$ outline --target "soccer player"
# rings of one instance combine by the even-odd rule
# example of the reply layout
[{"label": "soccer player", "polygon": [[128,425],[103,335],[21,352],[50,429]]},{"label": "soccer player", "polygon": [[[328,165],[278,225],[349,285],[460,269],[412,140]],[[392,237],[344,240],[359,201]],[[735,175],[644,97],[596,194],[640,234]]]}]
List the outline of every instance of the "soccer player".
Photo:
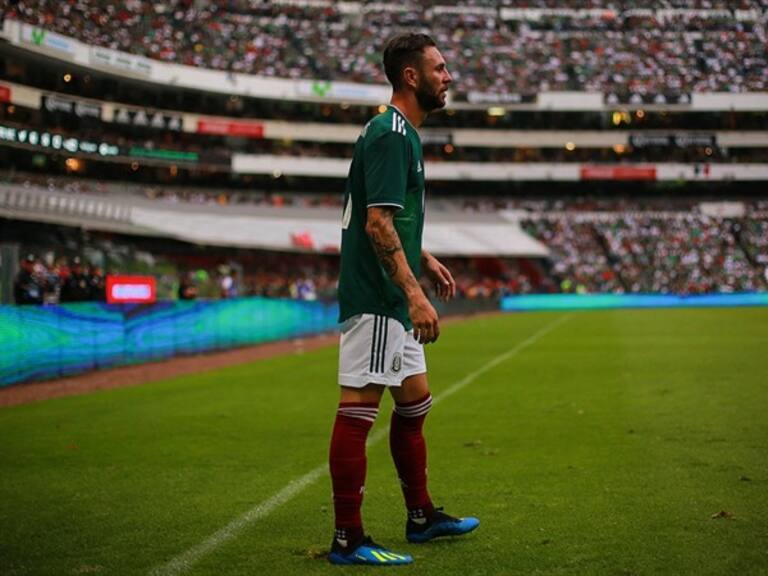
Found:
[{"label": "soccer player", "polygon": [[339,291],[341,332],[339,370],[341,396],[331,439],[330,462],[335,518],[335,534],[328,560],[335,564],[395,565],[412,563],[412,556],[392,552],[375,543],[363,530],[361,510],[366,472],[365,441],[379,411],[381,396],[387,387],[396,403],[391,417],[390,446],[407,507],[406,537],[410,542],[423,543],[440,536],[466,534],[480,524],[476,518],[453,518],[434,506],[427,488],[426,444],[421,429],[432,402],[426,375],[424,344],[435,342],[439,335],[438,315],[417,280],[423,267],[441,299],[447,300],[455,295],[456,284],[448,269],[421,247],[425,202],[423,153],[417,129],[430,112],[444,107],[451,78],[444,60],[432,39],[425,35],[409,33],[396,36],[386,46],[383,56],[385,72],[394,90],[388,109],[372,119],[363,129],[357,141],[345,189]]}]

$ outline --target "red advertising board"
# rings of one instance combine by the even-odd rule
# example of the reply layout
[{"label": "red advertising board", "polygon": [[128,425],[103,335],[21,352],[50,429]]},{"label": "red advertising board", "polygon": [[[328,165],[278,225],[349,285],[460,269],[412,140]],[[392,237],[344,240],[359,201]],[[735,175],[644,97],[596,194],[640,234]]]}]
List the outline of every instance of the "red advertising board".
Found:
[{"label": "red advertising board", "polygon": [[197,128],[197,132],[203,134],[208,134],[232,136],[238,136],[254,138],[264,138],[264,126],[261,122],[208,118],[202,118],[198,120]]},{"label": "red advertising board", "polygon": [[580,180],[603,180],[626,181],[655,181],[657,178],[657,170],[655,166],[617,166],[583,165],[580,170]]},{"label": "red advertising board", "polygon": [[311,232],[305,231],[306,232],[291,233],[291,242],[294,247],[301,248],[310,249],[314,249],[314,240]]},{"label": "red advertising board", "polygon": [[0,84],[0,102],[11,102],[11,88],[12,87]]},{"label": "red advertising board", "polygon": [[148,276],[128,276],[108,275],[106,290],[108,303],[154,303],[156,300],[156,281],[154,277]]}]

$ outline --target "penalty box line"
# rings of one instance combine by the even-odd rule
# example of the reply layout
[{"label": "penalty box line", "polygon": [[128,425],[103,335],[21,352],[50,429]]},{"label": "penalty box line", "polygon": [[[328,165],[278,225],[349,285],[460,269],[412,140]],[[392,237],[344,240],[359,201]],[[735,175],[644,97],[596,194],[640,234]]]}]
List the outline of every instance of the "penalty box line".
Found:
[{"label": "penalty box line", "polygon": [[[217,531],[202,542],[177,556],[168,562],[156,567],[150,571],[150,576],[179,576],[190,570],[197,562],[222,545],[235,538],[246,528],[255,522],[267,516],[272,512],[295,497],[308,487],[328,473],[328,464],[324,463],[298,478],[288,483],[284,488]],[[572,315],[568,314],[557,318],[544,326],[530,336],[507,351],[495,357],[479,368],[453,384],[448,388],[433,398],[434,405],[455,394],[484,374],[504,362],[516,356],[519,352],[532,345],[566,321]],[[367,445],[372,447],[388,435],[389,425],[370,436]]]}]

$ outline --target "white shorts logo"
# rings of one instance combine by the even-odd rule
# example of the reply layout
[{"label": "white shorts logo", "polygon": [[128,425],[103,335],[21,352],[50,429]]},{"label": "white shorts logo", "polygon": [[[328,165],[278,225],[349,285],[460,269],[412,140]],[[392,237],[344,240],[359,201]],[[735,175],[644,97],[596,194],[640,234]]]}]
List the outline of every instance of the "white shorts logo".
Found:
[{"label": "white shorts logo", "polygon": [[393,357],[392,364],[391,368],[394,373],[399,373],[402,367],[402,357],[400,353],[395,353]]}]

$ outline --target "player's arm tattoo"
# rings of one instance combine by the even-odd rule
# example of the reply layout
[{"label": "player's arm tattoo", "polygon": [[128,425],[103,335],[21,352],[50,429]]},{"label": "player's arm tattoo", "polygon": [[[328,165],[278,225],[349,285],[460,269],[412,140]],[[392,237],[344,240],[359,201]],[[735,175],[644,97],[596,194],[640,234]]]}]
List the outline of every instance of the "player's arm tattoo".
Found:
[{"label": "player's arm tattoo", "polygon": [[407,293],[421,288],[408,264],[399,238],[393,224],[394,209],[387,207],[370,207],[368,211],[368,217],[366,225],[366,231],[379,260],[385,271],[395,283]]},{"label": "player's arm tattoo", "polygon": [[398,264],[394,256],[397,252],[401,251],[401,247],[395,246],[397,245],[388,244],[387,239],[378,233],[373,233],[371,238],[374,248],[381,263],[387,274],[391,277],[397,276]]}]

